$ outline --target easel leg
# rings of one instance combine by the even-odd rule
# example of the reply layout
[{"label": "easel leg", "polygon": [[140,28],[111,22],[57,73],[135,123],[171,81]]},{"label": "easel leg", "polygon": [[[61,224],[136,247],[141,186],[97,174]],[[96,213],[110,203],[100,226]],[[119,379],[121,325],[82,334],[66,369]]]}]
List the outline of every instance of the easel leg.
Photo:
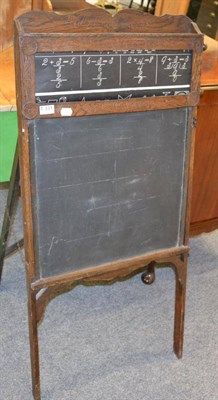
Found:
[{"label": "easel leg", "polygon": [[31,291],[29,288],[28,301],[29,326],[30,353],[31,359],[32,384],[32,389],[34,400],[39,400],[41,399],[40,392],[40,378],[39,359],[38,336],[37,312],[37,307],[36,296],[35,292]]},{"label": "easel leg", "polygon": [[18,150],[18,146],[17,144],[14,159],[11,176],[7,200],[7,204],[5,210],[2,228],[0,240],[0,282],[1,282],[4,260],[6,253],[6,248],[9,234],[12,222],[11,222],[14,210],[16,205],[16,201],[19,194],[19,167]]},{"label": "easel leg", "polygon": [[[167,260],[163,260],[159,263],[163,264],[167,264],[174,267],[176,278],[175,308],[174,325],[174,351],[178,358],[182,358],[183,348],[184,326],[185,307],[186,289],[187,267],[187,254],[172,257]],[[158,262],[152,261],[147,266],[144,272],[141,277],[143,282],[144,283],[149,285],[153,283],[155,279],[155,266],[158,266]]]},{"label": "easel leg", "polygon": [[184,326],[185,307],[186,289],[187,267],[187,255],[178,257],[178,262],[175,263],[176,283],[175,306],[174,332],[174,351],[178,358],[181,358],[183,353],[183,348]]}]

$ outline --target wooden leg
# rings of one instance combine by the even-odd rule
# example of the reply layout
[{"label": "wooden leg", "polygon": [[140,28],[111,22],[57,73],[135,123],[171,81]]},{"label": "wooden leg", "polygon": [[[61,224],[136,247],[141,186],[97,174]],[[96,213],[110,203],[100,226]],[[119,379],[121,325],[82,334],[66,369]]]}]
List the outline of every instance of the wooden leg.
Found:
[{"label": "wooden leg", "polygon": [[161,260],[158,262],[153,261],[149,263],[141,277],[144,284],[152,284],[155,279],[155,266],[158,266],[158,263],[162,264],[166,264],[174,269],[176,277],[176,282],[175,305],[174,328],[174,351],[178,358],[181,358],[183,353],[183,348],[184,326],[185,307],[186,289],[187,267],[187,254],[185,255],[174,256],[167,260]]},{"label": "wooden leg", "polygon": [[30,351],[31,361],[32,383],[32,389],[34,400],[39,400],[41,399],[40,390],[40,381],[39,358],[38,335],[37,312],[37,308],[36,293],[30,290],[29,288],[28,293],[28,303],[29,325],[29,329]]},{"label": "wooden leg", "polygon": [[177,262],[174,263],[176,276],[176,287],[175,302],[174,337],[174,351],[178,358],[182,358],[183,350],[184,326],[185,308],[186,288],[187,268],[187,255],[183,256],[177,257]]},{"label": "wooden leg", "polygon": [[[10,251],[6,251],[7,244],[8,239],[12,223],[13,216],[16,205],[19,192],[19,170],[18,149],[17,145],[15,153],[10,182],[7,200],[7,204],[5,210],[2,228],[0,239],[0,282],[1,282],[4,260],[6,253],[9,255]],[[16,245],[12,245],[13,249],[15,249]]]}]

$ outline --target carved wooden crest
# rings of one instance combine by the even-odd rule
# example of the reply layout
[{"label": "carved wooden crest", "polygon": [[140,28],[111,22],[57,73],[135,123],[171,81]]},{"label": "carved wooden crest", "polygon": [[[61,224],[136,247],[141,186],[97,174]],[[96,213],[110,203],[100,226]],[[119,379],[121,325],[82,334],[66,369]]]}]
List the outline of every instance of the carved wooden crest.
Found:
[{"label": "carved wooden crest", "polygon": [[192,21],[186,16],[177,16],[165,15],[160,17],[135,10],[124,10],[120,11],[113,16],[104,10],[96,8],[97,9],[85,9],[74,13],[61,15],[51,12],[46,12],[38,11],[26,13],[19,17],[19,21],[22,25],[25,32],[33,33],[36,32],[62,33],[67,32],[92,32],[96,33],[101,32],[119,32],[146,33],[150,32],[155,33],[190,33],[194,32],[192,25]]}]

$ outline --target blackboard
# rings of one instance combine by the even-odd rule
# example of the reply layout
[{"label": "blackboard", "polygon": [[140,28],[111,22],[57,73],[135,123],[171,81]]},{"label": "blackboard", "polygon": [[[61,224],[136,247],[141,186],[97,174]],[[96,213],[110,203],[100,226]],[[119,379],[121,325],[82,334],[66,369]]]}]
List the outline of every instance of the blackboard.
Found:
[{"label": "blackboard", "polygon": [[71,101],[125,99],[139,97],[146,97],[165,96],[190,93],[192,62],[192,50],[169,51],[139,50],[127,50],[129,51],[78,52],[36,53],[35,58],[35,78],[36,82],[35,93],[35,98],[37,103],[53,103]]},{"label": "blackboard", "polygon": [[[178,358],[182,356],[183,342],[187,265],[189,249],[189,224],[194,142],[194,133],[196,122],[197,103],[199,98],[201,55],[203,47],[203,36],[192,22],[185,16],[164,16],[158,17],[132,10],[122,10],[113,17],[105,11],[95,7],[74,13],[61,14],[39,11],[24,14],[15,19],[15,57],[19,136],[19,158],[13,180],[21,183],[24,230],[24,237],[33,394],[35,400],[41,400],[40,386],[38,326],[51,299],[79,284],[111,283],[142,272],[142,282],[151,284],[155,277],[154,269],[160,264],[172,267],[176,276],[174,334],[174,351]],[[11,186],[10,198],[14,191]],[[10,219],[7,208],[6,217]]]},{"label": "blackboard", "polygon": [[183,197],[186,189],[186,181],[185,166],[186,162],[187,126],[190,108],[180,108],[178,109],[120,114],[91,116],[59,119],[37,119],[29,122],[31,171],[34,227],[35,254],[38,277],[42,278],[56,275],[142,254],[148,252],[182,245],[184,220],[182,216],[185,205]]}]

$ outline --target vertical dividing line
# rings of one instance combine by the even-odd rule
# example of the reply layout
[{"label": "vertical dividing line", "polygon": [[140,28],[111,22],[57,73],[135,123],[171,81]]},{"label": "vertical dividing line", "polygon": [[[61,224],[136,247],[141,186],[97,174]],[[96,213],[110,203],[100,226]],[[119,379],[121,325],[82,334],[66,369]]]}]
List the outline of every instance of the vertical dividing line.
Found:
[{"label": "vertical dividing line", "polygon": [[156,63],[155,78],[155,84],[157,84],[158,72],[158,55],[156,55]]},{"label": "vertical dividing line", "polygon": [[80,88],[82,88],[82,56],[80,56]]},{"label": "vertical dividing line", "polygon": [[120,54],[120,58],[119,73],[119,86],[121,86],[122,80],[122,58]]}]

